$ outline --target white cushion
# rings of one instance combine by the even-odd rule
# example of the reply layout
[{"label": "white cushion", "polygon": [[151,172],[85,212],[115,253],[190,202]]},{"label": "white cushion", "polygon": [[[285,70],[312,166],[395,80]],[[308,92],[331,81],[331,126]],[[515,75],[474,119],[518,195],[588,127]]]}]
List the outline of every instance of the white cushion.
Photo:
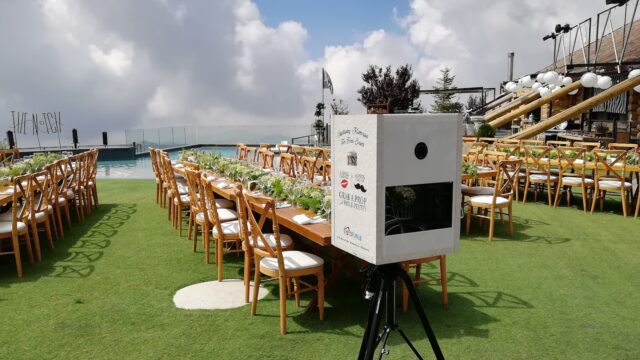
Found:
[{"label": "white cushion", "polygon": [[75,197],[75,194],[73,190],[72,189],[68,189],[67,192],[67,198],[70,199]]},{"label": "white cushion", "polygon": [[[582,181],[582,179],[578,177],[563,177],[562,180],[563,185],[581,185]],[[584,180],[585,184],[593,184],[594,180],[589,178],[585,178]]]},{"label": "white cushion", "polygon": [[533,181],[547,181],[548,178],[550,181],[554,181],[557,180],[557,176],[552,175],[540,174],[532,174],[528,177]]},{"label": "white cushion", "polygon": [[67,203],[67,199],[63,197],[59,197],[58,200],[58,204],[63,205],[65,205]]},{"label": "white cushion", "polygon": [[[280,241],[281,247],[288,247],[292,245],[293,241],[289,235],[285,234],[280,234]],[[271,233],[266,233],[268,234],[263,234],[267,241],[270,247],[275,250],[276,246],[275,235]],[[257,237],[257,248],[265,248],[263,241],[260,237]],[[250,236],[250,244],[254,247],[254,238]]]},{"label": "white cushion", "polygon": [[[11,233],[12,231],[12,222],[8,221],[1,221],[0,224],[0,234],[4,234]],[[17,230],[20,232],[25,231],[27,227],[25,226],[27,225],[22,222],[17,222]]]},{"label": "white cushion", "polygon": [[180,184],[177,185],[177,186],[179,194],[181,195],[188,194],[188,187]]},{"label": "white cushion", "polygon": [[183,204],[187,204],[190,203],[190,199],[189,195],[187,195],[181,194],[179,198],[174,198],[174,203],[177,204],[178,204],[178,201]]},{"label": "white cushion", "polygon": [[[240,232],[240,224],[238,220],[233,220],[235,221],[230,221],[222,223],[221,222],[221,227],[224,235],[238,235]],[[217,228],[215,225],[212,230],[212,233],[215,237],[218,233]]]},{"label": "white cushion", "polygon": [[228,209],[233,208],[234,204],[233,201],[226,199],[219,198],[221,199],[219,199],[217,198],[215,199],[216,205],[219,209],[220,208]]},{"label": "white cushion", "polygon": [[[475,196],[470,198],[469,201],[472,203],[489,204],[489,205],[493,203],[493,196],[485,195],[481,195],[483,196]],[[508,203],[508,199],[500,196],[496,197],[496,205],[501,205],[506,204]]]},{"label": "white cushion", "polygon": [[[621,187],[621,181],[613,180],[602,180],[598,182],[598,186],[600,187],[619,188]],[[625,189],[629,189],[632,187],[632,183],[626,182],[624,184]]]},{"label": "white cushion", "polygon": [[[312,268],[321,266],[324,264],[324,260],[318,256],[300,251],[293,250],[289,251],[283,251],[282,254],[283,257],[285,270],[299,270]],[[278,271],[278,263],[277,258],[272,258],[263,258],[260,262],[261,267],[274,271]]]},{"label": "white cushion", "polygon": [[475,186],[471,187],[463,184],[461,187],[461,190],[463,194],[471,196],[484,195],[493,195],[494,191],[494,187],[479,186]]},{"label": "white cushion", "polygon": [[[221,209],[217,209],[218,217],[221,222],[225,222],[233,220],[237,220],[238,216],[236,211],[229,209],[219,208]],[[200,212],[196,214],[196,221],[200,223],[204,222],[204,213]]]}]

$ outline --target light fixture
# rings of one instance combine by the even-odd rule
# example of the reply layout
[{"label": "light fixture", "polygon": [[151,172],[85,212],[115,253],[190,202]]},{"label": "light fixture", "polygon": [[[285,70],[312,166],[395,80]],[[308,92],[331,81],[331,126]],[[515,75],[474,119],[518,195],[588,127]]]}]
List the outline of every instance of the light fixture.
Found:
[{"label": "light fixture", "polygon": [[595,73],[591,72],[587,72],[582,75],[581,80],[583,86],[589,88],[594,87],[597,85],[598,79],[597,75]]},{"label": "light fixture", "polygon": [[568,24],[563,25],[559,24],[558,23],[555,27],[555,33],[558,34],[563,33],[567,33],[571,30],[571,26]]},{"label": "light fixture", "polygon": [[606,5],[613,5],[622,6],[626,4],[629,0],[606,0]]}]

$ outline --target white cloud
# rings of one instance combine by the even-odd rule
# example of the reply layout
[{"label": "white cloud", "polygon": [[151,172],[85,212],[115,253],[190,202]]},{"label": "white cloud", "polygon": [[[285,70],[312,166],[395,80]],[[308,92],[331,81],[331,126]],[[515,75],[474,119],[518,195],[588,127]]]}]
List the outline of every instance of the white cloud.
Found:
[{"label": "white cloud", "polygon": [[322,57],[309,58],[306,41],[314,36],[296,18],[273,25],[266,24],[256,4],[249,0],[225,0],[190,2],[174,0],[126,1],[43,0],[38,2],[20,1],[0,2],[0,40],[11,55],[4,58],[0,73],[0,114],[9,114],[11,110],[35,112],[62,111],[66,129],[77,127],[82,134],[96,132],[96,123],[110,131],[139,127],[220,124],[311,123],[314,106],[321,98],[321,68],[326,68],[332,78],[336,96],[347,100],[353,114],[365,110],[358,102],[356,90],[362,85],[361,74],[370,64],[399,66],[408,63],[413,65],[415,75],[425,89],[431,87],[442,66],[450,66],[455,70],[457,86],[494,86],[506,76],[506,52],[516,52],[516,73],[521,74],[538,69],[551,61],[551,45],[540,40],[557,23],[575,23],[605,8],[601,0],[560,1],[544,0],[529,2],[506,0],[485,1],[469,0],[411,0],[408,14],[392,13],[398,25],[396,29],[371,29],[358,42],[326,44]]}]

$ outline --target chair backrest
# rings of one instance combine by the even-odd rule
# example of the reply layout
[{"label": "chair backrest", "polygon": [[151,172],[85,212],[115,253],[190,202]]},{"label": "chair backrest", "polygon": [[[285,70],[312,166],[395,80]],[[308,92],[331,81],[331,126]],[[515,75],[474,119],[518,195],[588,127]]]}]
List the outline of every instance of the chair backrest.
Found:
[{"label": "chair backrest", "polygon": [[301,169],[300,176],[301,177],[311,182],[313,182],[315,174],[316,174],[316,162],[317,162],[316,158],[308,156],[304,156],[301,160],[302,165]]},{"label": "chair backrest", "polygon": [[577,141],[572,145],[575,147],[583,147],[585,148],[587,152],[589,152],[595,149],[599,149],[601,146],[600,142],[583,142]]},{"label": "chair backrest", "polygon": [[273,152],[263,149],[262,149],[258,151],[258,164],[261,168],[266,169],[274,169],[274,161],[275,155]]},{"label": "chair backrest", "polygon": [[[251,192],[244,192],[242,186],[238,185],[235,189],[236,200],[239,220],[241,229],[241,235],[247,247],[251,247],[253,252],[260,257],[268,257],[277,258],[280,274],[284,273],[284,264],[280,239],[279,225],[277,219],[274,199],[266,196],[252,194]],[[269,217],[272,221],[273,234],[276,247],[272,247],[265,237],[262,231],[262,224],[256,220],[251,208],[250,203],[263,208],[263,215],[261,218]],[[255,246],[258,242],[259,238],[262,243],[262,247]],[[249,241],[250,236],[254,241]]]},{"label": "chair backrest", "polygon": [[524,145],[525,152],[526,166],[528,171],[537,171],[542,172],[549,173],[550,168],[550,164],[549,159],[550,148],[546,146],[528,146]]},{"label": "chair backrest", "polygon": [[505,152],[489,150],[486,150],[483,155],[483,161],[482,165],[485,166],[490,167],[497,170],[498,164],[502,161],[507,160],[509,155]]},{"label": "chair backrest", "polygon": [[546,142],[546,145],[552,147],[556,148],[559,147],[568,147],[571,145],[570,141],[559,141],[551,140]]},{"label": "chair backrest", "polygon": [[489,144],[492,144],[496,142],[497,140],[497,138],[491,137],[481,137],[477,139],[479,140],[477,141],[482,142]]},{"label": "chair backrest", "polygon": [[244,160],[246,157],[246,145],[242,143],[237,143],[236,146],[236,158],[239,160]]},{"label": "chair backrest", "polygon": [[295,158],[293,154],[285,153],[280,153],[279,158],[279,170],[284,174],[290,177],[296,177],[296,165]]},{"label": "chair backrest", "polygon": [[482,155],[487,148],[488,144],[484,142],[474,142],[469,145],[468,151],[466,155],[467,159],[467,162],[475,164],[482,164]]},{"label": "chair backrest", "polygon": [[584,165],[586,161],[586,149],[582,147],[571,147],[568,146],[564,147],[560,147],[556,148],[558,155],[558,168],[561,178],[566,173],[571,173],[571,177],[579,177],[584,178],[586,174],[586,168]]},{"label": "chair backrest", "polygon": [[42,171],[31,174],[27,181],[28,183],[27,192],[25,196],[26,201],[25,206],[29,216],[33,222],[35,220],[36,214],[43,212],[48,215],[48,208],[52,197],[51,195],[54,188],[51,183],[51,177],[49,171]]},{"label": "chair backrest", "polygon": [[150,161],[151,159],[152,168],[154,175],[156,178],[156,180],[161,180],[160,169],[159,171],[157,159],[157,154],[154,148],[153,147],[149,147]]},{"label": "chair backrest", "polygon": [[288,154],[291,150],[291,145],[285,144],[277,144],[277,148],[280,155],[284,154]]},{"label": "chair backrest", "polygon": [[629,151],[636,152],[638,148],[638,144],[622,143],[609,143],[607,147],[608,150],[618,150]]},{"label": "chair backrest", "polygon": [[165,180],[169,187],[169,190],[176,196],[180,195],[179,194],[177,183],[175,175],[170,158],[165,154],[163,154],[160,156],[163,167],[163,172]]},{"label": "chair backrest", "polygon": [[332,177],[331,172],[332,174],[332,164],[331,160],[328,160],[324,162],[323,167],[323,180],[326,181],[331,181]]},{"label": "chair backrest", "polygon": [[19,159],[20,155],[19,150],[16,148],[12,149],[0,150],[0,164],[4,166],[6,166],[10,165],[14,163]]},{"label": "chair backrest", "polygon": [[524,139],[520,141],[520,144],[523,146],[542,146],[544,145],[544,141],[540,140],[530,139]]},{"label": "chair backrest", "polygon": [[518,185],[518,175],[524,160],[518,159],[516,160],[506,160],[500,161],[497,165],[498,174],[494,185],[493,200],[493,204],[496,204],[496,197],[505,197],[511,200]]},{"label": "chair backrest", "polygon": [[215,193],[212,188],[213,184],[207,181],[206,175],[203,173],[200,177],[200,185],[199,189],[200,193],[200,202],[199,207],[202,208],[205,220],[213,224],[219,237],[223,237],[224,233],[222,227],[222,223],[220,220],[218,213],[218,209],[216,203],[216,198]]},{"label": "chair backrest", "polygon": [[516,139],[502,138],[497,138],[496,143],[503,144],[511,144],[520,145],[520,143],[521,141]]},{"label": "chair backrest", "polygon": [[522,157],[520,155],[520,147],[518,144],[508,143],[496,143],[494,147],[495,147],[495,151],[506,153],[508,158],[514,157],[518,158]]},{"label": "chair backrest", "polygon": [[26,203],[26,198],[29,193],[29,183],[32,175],[23,175],[21,176],[17,176],[12,179],[13,192],[12,197],[12,235],[16,237],[18,233],[17,224],[18,221],[26,223],[28,214]]},{"label": "chair backrest", "polygon": [[192,213],[196,214],[204,210],[204,209],[200,207],[200,203],[198,199],[198,192],[201,174],[201,172],[195,169],[185,168],[185,178],[187,183],[190,205]]},{"label": "chair backrest", "polygon": [[595,157],[596,167],[594,171],[596,181],[603,177],[609,178],[613,178],[624,183],[625,179],[626,165],[626,151],[622,150],[594,150],[593,153]]}]

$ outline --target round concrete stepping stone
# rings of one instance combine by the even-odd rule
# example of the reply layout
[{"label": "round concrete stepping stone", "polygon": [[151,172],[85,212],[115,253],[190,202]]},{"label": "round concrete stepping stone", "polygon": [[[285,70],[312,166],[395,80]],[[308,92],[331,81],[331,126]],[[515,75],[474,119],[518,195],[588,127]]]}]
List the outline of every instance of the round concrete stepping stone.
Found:
[{"label": "round concrete stepping stone", "polygon": [[[215,281],[209,281],[188,286],[177,291],[173,298],[174,305],[179,309],[196,310],[209,310],[228,309],[235,308],[247,305],[244,301],[244,282],[240,279],[226,279],[221,282]],[[263,299],[269,292],[261,286],[258,293],[258,299]],[[251,284],[250,295],[252,297],[253,286]]]}]

